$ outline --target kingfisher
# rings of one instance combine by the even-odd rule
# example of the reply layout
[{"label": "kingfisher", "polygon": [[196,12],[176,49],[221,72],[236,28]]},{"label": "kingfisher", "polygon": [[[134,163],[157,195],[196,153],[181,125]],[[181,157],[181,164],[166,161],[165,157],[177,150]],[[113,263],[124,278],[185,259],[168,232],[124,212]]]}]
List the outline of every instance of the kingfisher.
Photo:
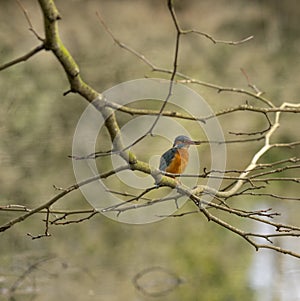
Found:
[{"label": "kingfisher", "polygon": [[175,138],[172,148],[165,152],[161,157],[160,161],[159,170],[170,173],[175,174],[179,174],[183,173],[188,163],[189,155],[188,149],[190,145],[195,143],[188,136],[180,135]]}]

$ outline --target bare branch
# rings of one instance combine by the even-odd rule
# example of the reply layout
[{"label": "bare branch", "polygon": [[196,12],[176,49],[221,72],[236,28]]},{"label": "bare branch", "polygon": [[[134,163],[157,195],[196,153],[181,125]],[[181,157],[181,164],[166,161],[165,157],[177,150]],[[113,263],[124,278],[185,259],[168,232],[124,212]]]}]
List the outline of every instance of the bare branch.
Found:
[{"label": "bare branch", "polygon": [[44,237],[48,237],[51,236],[51,235],[48,230],[49,230],[49,216],[50,212],[48,207],[47,210],[47,211],[45,223],[45,232],[43,234],[35,235],[30,234],[32,233],[27,233],[28,236],[31,237],[32,240],[37,239]]},{"label": "bare branch", "polygon": [[[5,231],[16,224],[25,220],[36,213],[45,214],[45,230],[43,234],[35,235],[27,233],[33,239],[49,236],[49,226],[56,225],[64,225],[84,222],[99,213],[95,209],[81,210],[56,210],[51,207],[59,200],[68,194],[91,182],[107,178],[123,170],[138,171],[152,176],[156,185],[145,189],[140,193],[129,193],[122,191],[108,190],[112,193],[123,197],[124,201],[112,206],[103,209],[102,212],[116,212],[117,216],[128,210],[135,210],[163,202],[174,202],[178,210],[177,200],[182,197],[186,197],[195,205],[197,210],[171,215],[173,217],[183,216],[196,213],[202,213],[207,219],[240,236],[257,250],[264,248],[270,249],[299,258],[300,254],[275,246],[273,242],[274,238],[289,237],[300,237],[300,226],[279,223],[276,218],[281,214],[270,208],[255,210],[246,210],[235,208],[229,204],[228,199],[248,195],[287,200],[299,200],[299,197],[281,196],[274,193],[259,193],[258,190],[268,186],[256,183],[268,183],[274,181],[300,183],[300,178],[291,176],[285,177],[282,172],[300,169],[299,158],[290,158],[268,163],[259,163],[262,159],[271,149],[282,148],[294,148],[300,145],[299,141],[283,142],[272,142],[281,122],[282,113],[300,113],[300,104],[292,103],[284,103],[278,107],[270,100],[263,96],[263,92],[254,84],[244,69],[240,69],[247,82],[248,90],[234,87],[226,87],[198,80],[179,72],[178,62],[182,35],[195,34],[205,37],[214,43],[223,43],[231,45],[237,45],[251,40],[253,36],[237,41],[231,41],[219,40],[206,33],[196,30],[183,30],[177,17],[172,0],[167,0],[169,13],[176,31],[174,51],[171,69],[166,69],[155,66],[152,62],[141,53],[128,46],[116,38],[99,13],[97,13],[98,18],[104,29],[118,46],[128,51],[140,60],[154,71],[170,75],[170,84],[168,92],[159,110],[151,110],[131,108],[107,101],[104,97],[82,80],[77,64],[61,40],[58,31],[58,22],[60,15],[53,1],[38,0],[42,9],[45,25],[45,40],[42,40],[34,30],[28,13],[19,0],[17,1],[23,12],[31,30],[43,43],[24,55],[10,62],[0,66],[0,71],[27,60],[43,49],[49,50],[61,65],[69,81],[70,87],[64,94],[77,93],[95,106],[99,110],[106,121],[105,125],[110,135],[111,140],[115,142],[112,150],[90,154],[86,156],[72,156],[73,159],[93,159],[105,156],[119,155],[125,160],[126,165],[100,174],[64,189],[55,186],[56,195],[46,202],[33,209],[20,205],[13,204],[0,207],[0,211],[8,211],[21,213],[21,215],[11,220],[0,227],[0,232]],[[159,180],[158,182],[148,163],[137,160],[136,156],[127,150],[149,135],[153,135],[154,129],[162,116],[192,121],[206,121],[213,118],[230,114],[239,111],[248,111],[263,115],[267,122],[266,128],[251,131],[237,132],[230,131],[229,133],[238,136],[250,136],[243,139],[228,139],[224,141],[209,141],[199,140],[197,144],[241,143],[263,141],[243,170],[229,170],[221,171],[204,169],[204,173],[179,175],[184,177],[211,178],[221,178],[225,181],[230,181],[230,185],[219,190],[203,185],[198,185],[192,189],[180,184],[176,178],[178,175],[158,172]],[[183,83],[192,83],[216,90],[218,92],[229,92],[242,94],[256,99],[263,107],[246,104],[224,109],[208,116],[191,116],[187,114],[165,110],[173,91],[173,87],[176,81]],[[124,146],[115,110],[133,115],[148,115],[155,116],[154,121],[147,131],[128,146]],[[245,231],[228,222],[225,218],[231,215],[240,218],[271,226],[272,230],[267,234]],[[178,192],[170,197],[158,198],[145,197],[148,192],[164,187],[168,187]],[[212,196],[213,201],[207,201],[203,196]],[[257,243],[263,239],[266,244]],[[50,220],[52,213],[54,218]]]},{"label": "bare branch", "polygon": [[192,29],[191,30],[187,30],[182,33],[187,34],[188,34],[192,33],[203,36],[210,40],[211,41],[215,44],[220,43],[222,44],[233,45],[233,46],[242,44],[251,40],[255,37],[251,35],[247,37],[240,40],[235,41],[223,40],[216,39],[211,35],[210,35],[207,33]]},{"label": "bare branch", "polygon": [[[271,128],[266,134],[264,138],[265,142],[264,146],[254,155],[252,159],[250,164],[245,168],[245,171],[240,174],[239,179],[231,189],[227,191],[220,191],[222,192],[215,191],[211,191],[211,189],[207,187],[200,186],[198,192],[196,189],[195,193],[197,194],[207,190],[210,193],[214,193],[218,197],[224,197],[226,198],[236,193],[242,186],[249,173],[257,167],[258,161],[266,152],[274,146],[270,142],[271,137],[278,128],[280,124],[279,121],[282,112],[276,112],[275,115],[275,121]],[[300,104],[283,103],[279,108],[291,107],[295,107],[299,108]],[[290,179],[297,182],[298,182],[298,179]],[[270,179],[264,179],[265,182]]]},{"label": "bare branch", "polygon": [[74,220],[62,221],[60,221],[65,219],[71,214],[67,214],[67,213],[62,216],[51,221],[50,223],[54,225],[66,225],[80,223],[88,220],[95,216],[95,215],[99,213],[99,211],[93,210],[89,210],[89,214],[85,217]]},{"label": "bare branch", "polygon": [[259,96],[263,94],[265,92],[260,91],[256,86],[257,85],[255,85],[251,82],[249,77],[245,70],[242,68],[241,67],[241,71],[245,77],[248,83],[248,86],[253,89],[255,93]]},{"label": "bare branch", "polygon": [[44,44],[42,44],[36,47],[26,54],[18,58],[11,61],[0,66],[0,71],[4,70],[8,68],[21,62],[27,61],[30,58],[45,48]]},{"label": "bare branch", "polygon": [[16,0],[18,5],[21,9],[22,10],[27,21],[29,26],[29,30],[33,33],[38,40],[43,41],[44,41],[44,39],[40,37],[36,31],[35,30],[33,26],[27,10],[22,4],[19,0]]},{"label": "bare branch", "polygon": [[31,216],[36,213],[48,208],[66,195],[70,193],[75,190],[79,189],[82,186],[86,185],[90,183],[98,180],[101,178],[103,179],[108,177],[120,171],[128,169],[127,165],[118,168],[114,170],[101,174],[95,176],[85,180],[81,182],[70,186],[62,191],[45,203],[33,209],[25,214],[13,219],[6,223],[1,226],[0,227],[0,232],[3,232],[7,230],[16,224],[23,221]]}]

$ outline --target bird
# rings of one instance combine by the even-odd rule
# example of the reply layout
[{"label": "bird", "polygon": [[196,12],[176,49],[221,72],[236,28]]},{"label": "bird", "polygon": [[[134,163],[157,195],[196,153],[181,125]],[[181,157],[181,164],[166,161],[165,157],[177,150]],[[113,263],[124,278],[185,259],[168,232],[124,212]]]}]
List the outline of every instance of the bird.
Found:
[{"label": "bird", "polygon": [[195,144],[193,140],[187,136],[181,135],[175,138],[172,148],[171,148],[164,153],[163,154],[160,159],[160,163],[159,168],[160,171],[166,172],[174,174],[179,174],[183,173],[188,163],[189,155],[188,149],[191,144]]}]

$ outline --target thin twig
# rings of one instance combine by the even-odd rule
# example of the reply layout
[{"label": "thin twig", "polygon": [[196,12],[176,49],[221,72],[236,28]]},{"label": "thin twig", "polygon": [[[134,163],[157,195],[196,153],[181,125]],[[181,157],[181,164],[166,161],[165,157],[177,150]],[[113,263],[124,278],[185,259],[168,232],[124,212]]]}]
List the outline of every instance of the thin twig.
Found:
[{"label": "thin twig", "polygon": [[29,26],[29,30],[33,33],[38,40],[43,41],[44,41],[44,39],[40,37],[36,31],[33,26],[27,10],[22,4],[19,0],[15,0],[17,1],[17,3],[23,12],[25,17],[27,21]]},{"label": "thin twig", "polygon": [[13,219],[6,223],[1,226],[0,227],[0,232],[3,232],[10,228],[16,224],[23,221],[28,218],[32,215],[43,210],[48,208],[66,195],[72,192],[73,191],[78,189],[83,186],[100,179],[107,178],[110,176],[115,174],[120,171],[128,169],[128,168],[127,164],[126,166],[122,166],[111,171],[100,174],[82,181],[82,182],[72,185],[67,188],[59,193],[55,196],[45,203],[33,209],[25,214]]},{"label": "thin twig", "polygon": [[208,33],[193,29],[189,29],[191,30],[185,30],[181,33],[186,34],[196,34],[202,36],[203,36],[208,39],[215,44],[219,44],[218,43],[222,44],[233,45],[233,46],[242,44],[249,41],[253,39],[255,37],[252,35],[247,37],[240,40],[234,41],[226,40],[222,40],[214,38],[212,35],[208,34]]},{"label": "thin twig", "polygon": [[15,59],[11,61],[0,66],[0,71],[1,71],[19,63],[22,62],[26,61],[33,56],[45,48],[44,44],[42,44],[36,47],[26,54]]}]

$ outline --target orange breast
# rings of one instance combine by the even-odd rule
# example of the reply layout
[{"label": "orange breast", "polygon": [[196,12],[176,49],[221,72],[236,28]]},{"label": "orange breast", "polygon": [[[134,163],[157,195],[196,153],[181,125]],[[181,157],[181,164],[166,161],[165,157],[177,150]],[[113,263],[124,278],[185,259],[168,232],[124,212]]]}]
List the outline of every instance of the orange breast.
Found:
[{"label": "orange breast", "polygon": [[188,163],[189,155],[188,151],[185,149],[178,149],[170,165],[166,168],[166,172],[177,174],[179,174],[183,173]]}]

